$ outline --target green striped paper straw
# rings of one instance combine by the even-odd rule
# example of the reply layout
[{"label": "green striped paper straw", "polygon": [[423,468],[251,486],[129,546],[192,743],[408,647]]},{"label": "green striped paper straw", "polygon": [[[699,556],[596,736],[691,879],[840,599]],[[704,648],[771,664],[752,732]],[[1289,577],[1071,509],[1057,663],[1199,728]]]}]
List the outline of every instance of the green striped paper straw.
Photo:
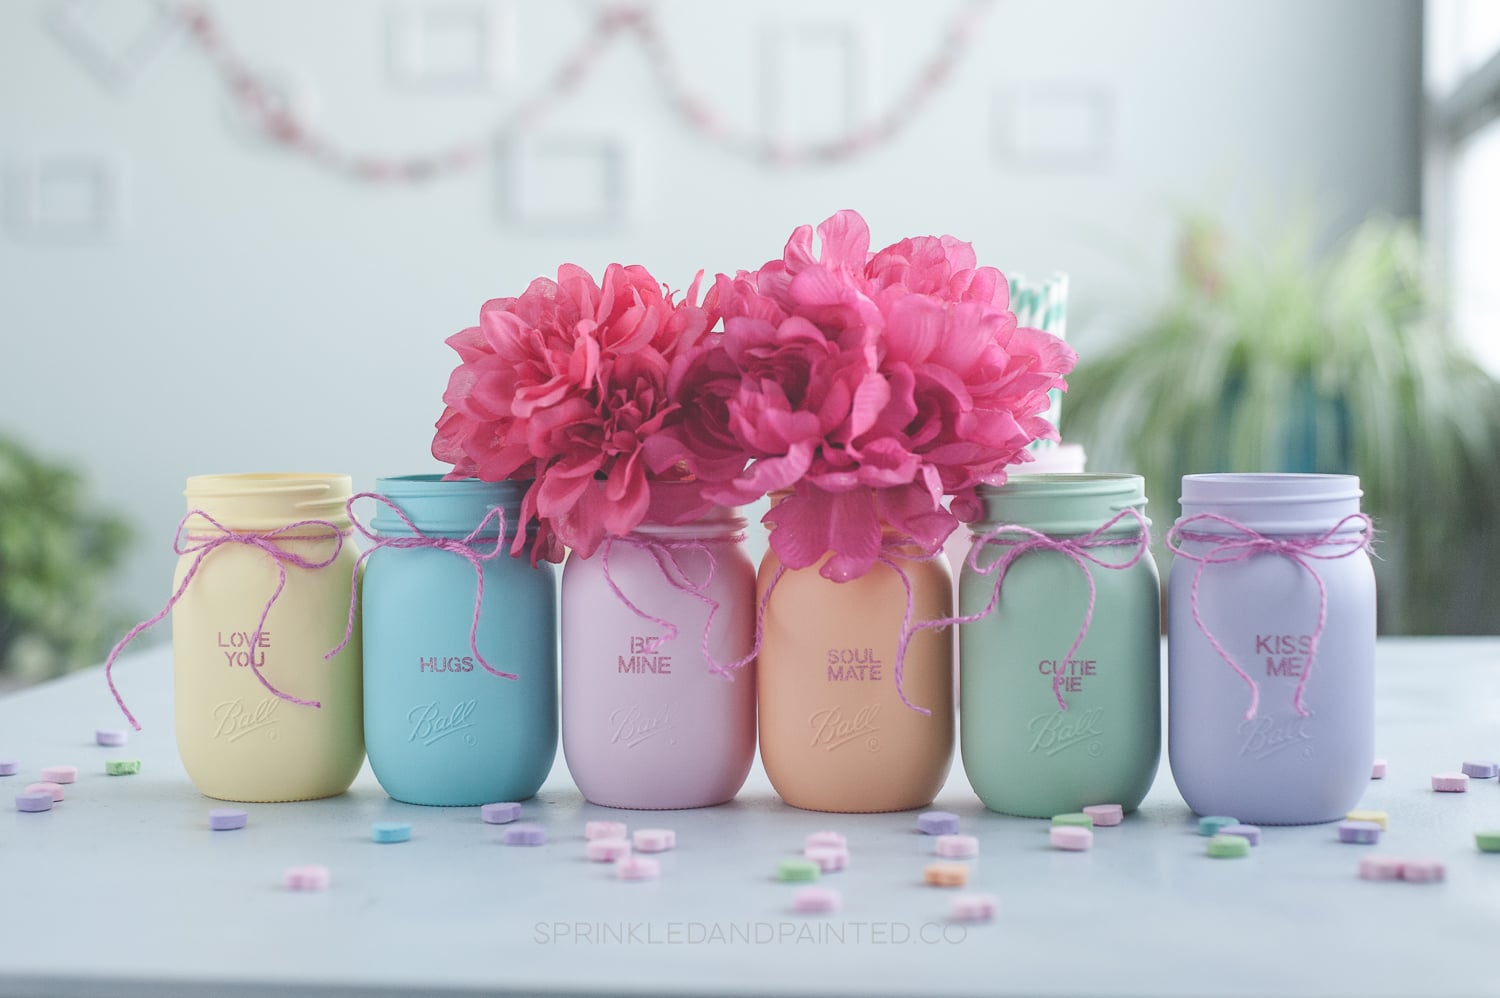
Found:
[{"label": "green striped paper straw", "polygon": [[[1020,326],[1039,329],[1066,340],[1066,311],[1068,287],[1068,278],[1065,273],[1056,272],[1040,284],[1030,282],[1020,273],[1010,276],[1009,283],[1012,309]],[[1049,393],[1050,405],[1044,417],[1055,426],[1059,426],[1061,391],[1054,390]],[[1033,451],[1054,448],[1057,442],[1037,440],[1029,446]]]}]

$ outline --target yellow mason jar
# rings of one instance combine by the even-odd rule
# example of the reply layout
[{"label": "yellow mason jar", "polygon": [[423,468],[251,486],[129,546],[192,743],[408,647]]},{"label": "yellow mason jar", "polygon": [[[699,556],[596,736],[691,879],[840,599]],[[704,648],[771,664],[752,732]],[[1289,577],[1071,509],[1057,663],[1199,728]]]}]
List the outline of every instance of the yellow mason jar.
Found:
[{"label": "yellow mason jar", "polygon": [[208,797],[243,802],[291,801],[329,797],[346,791],[364,762],[360,628],[356,619],[351,642],[328,661],[323,657],[344,639],[356,551],[348,541],[350,477],[330,474],[240,474],[189,477],[185,493],[189,512],[179,536],[180,558],[172,586],[183,591],[172,613],[176,735],[183,764],[196,787]]}]

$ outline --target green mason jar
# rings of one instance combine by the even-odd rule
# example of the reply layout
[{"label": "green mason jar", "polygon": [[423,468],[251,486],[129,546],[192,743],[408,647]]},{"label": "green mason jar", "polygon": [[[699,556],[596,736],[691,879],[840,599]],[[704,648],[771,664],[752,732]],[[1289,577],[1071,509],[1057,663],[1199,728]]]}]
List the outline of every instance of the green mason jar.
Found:
[{"label": "green mason jar", "polygon": [[1128,812],[1138,807],[1154,779],[1160,754],[1160,590],[1158,573],[1150,552],[1142,477],[1117,474],[1012,475],[1004,487],[981,487],[982,518],[973,524],[974,542],[960,579],[960,732],[963,763],[972,786],[989,810],[1026,817],[1048,817],[1094,804],[1117,803]]}]

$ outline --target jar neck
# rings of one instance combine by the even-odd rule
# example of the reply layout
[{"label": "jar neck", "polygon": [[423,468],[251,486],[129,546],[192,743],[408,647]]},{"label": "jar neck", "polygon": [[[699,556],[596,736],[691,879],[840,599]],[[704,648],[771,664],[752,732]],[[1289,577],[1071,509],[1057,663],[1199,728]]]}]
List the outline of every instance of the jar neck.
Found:
[{"label": "jar neck", "polygon": [[372,530],[383,536],[412,536],[415,530],[424,534],[466,537],[484,522],[485,527],[477,536],[494,538],[499,534],[498,518],[491,515],[494,508],[502,509],[507,536],[514,536],[519,522],[522,499],[531,482],[527,480],[487,482],[472,478],[448,480],[441,475],[424,474],[378,478],[374,491],[395,506],[412,524],[406,523],[392,506],[377,502],[373,507]]},{"label": "jar neck", "polygon": [[627,536],[643,541],[694,540],[706,542],[729,542],[743,540],[747,522],[743,517],[731,516],[710,516],[680,524],[642,523]]},{"label": "jar neck", "polygon": [[[1193,533],[1220,534],[1234,533],[1234,526],[1214,520],[1192,518],[1207,515],[1221,517],[1263,534],[1302,535],[1324,532],[1348,517],[1360,512],[1361,491],[1357,475],[1259,474],[1208,474],[1183,477],[1180,524],[1190,520]],[[1361,526],[1351,523],[1346,532],[1359,532]]]},{"label": "jar neck", "polygon": [[[352,490],[352,481],[349,475],[329,474],[270,473],[192,476],[187,480],[184,494],[189,510],[200,510],[229,529],[248,531],[274,530],[296,522],[310,520],[326,521],[342,532],[350,529],[346,506]],[[189,529],[213,529],[211,524],[190,522]]]},{"label": "jar neck", "polygon": [[[1079,535],[1093,532],[1112,520],[1118,519],[1108,532],[1112,534],[1137,534],[1151,523],[1145,516],[1146,500],[1143,477],[1137,475],[1117,474],[1053,473],[1029,475],[1012,474],[1003,486],[978,486],[975,493],[983,508],[982,518],[970,526],[974,533],[981,534],[1001,525],[1022,526],[1051,535]],[[1134,511],[1140,517],[1120,514]]]}]

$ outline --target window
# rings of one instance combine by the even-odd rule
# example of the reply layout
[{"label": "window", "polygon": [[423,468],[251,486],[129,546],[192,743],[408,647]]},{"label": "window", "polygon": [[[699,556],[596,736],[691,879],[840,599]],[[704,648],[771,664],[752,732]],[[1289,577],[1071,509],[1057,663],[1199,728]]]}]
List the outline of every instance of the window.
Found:
[{"label": "window", "polygon": [[1426,0],[1426,159],[1424,169],[1424,224],[1442,270],[1455,327],[1490,372],[1500,376],[1500,4],[1492,0]]}]

